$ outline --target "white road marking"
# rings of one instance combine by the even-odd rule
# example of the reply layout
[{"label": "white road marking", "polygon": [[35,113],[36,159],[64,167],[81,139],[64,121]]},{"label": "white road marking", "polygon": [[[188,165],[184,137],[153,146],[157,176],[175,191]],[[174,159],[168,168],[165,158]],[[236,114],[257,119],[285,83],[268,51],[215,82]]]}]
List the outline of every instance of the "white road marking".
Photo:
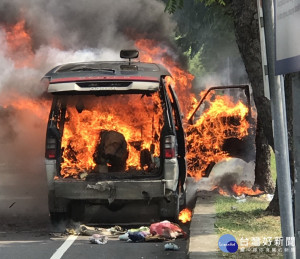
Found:
[{"label": "white road marking", "polygon": [[52,256],[50,259],[60,259],[63,255],[73,243],[76,240],[78,236],[72,235],[70,235],[65,241],[57,250]]}]

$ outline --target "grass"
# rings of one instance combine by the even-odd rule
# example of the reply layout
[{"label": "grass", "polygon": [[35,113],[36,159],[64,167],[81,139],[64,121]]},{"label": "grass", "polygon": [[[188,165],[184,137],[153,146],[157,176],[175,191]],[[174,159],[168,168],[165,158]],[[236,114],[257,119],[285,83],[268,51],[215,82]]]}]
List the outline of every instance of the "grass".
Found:
[{"label": "grass", "polygon": [[260,237],[267,236],[273,236],[273,237],[281,235],[280,224],[280,218],[266,214],[265,210],[268,205],[268,201],[264,200],[264,195],[262,198],[248,197],[246,198],[246,202],[242,203],[237,203],[237,199],[229,197],[219,196],[216,200],[217,220],[216,224],[220,235],[227,234],[232,234],[238,238],[250,236]]},{"label": "grass", "polygon": [[[239,246],[238,253],[230,254],[220,252],[224,257],[237,258],[282,258],[280,252],[274,244],[274,239],[281,236],[280,217],[269,215],[265,212],[265,210],[269,203],[265,198],[265,196],[257,197],[247,197],[246,202],[238,203],[236,199],[231,197],[218,196],[216,199],[216,207],[217,217],[215,226],[220,237],[225,234],[230,234],[235,237]],[[272,245],[262,245],[267,242],[268,238],[272,238]],[[240,241],[247,239],[248,247]],[[254,240],[259,240],[260,245],[255,245]],[[241,252],[240,248],[245,248],[245,251]],[[272,252],[272,248],[277,250]],[[269,251],[265,250],[269,247]]]},{"label": "grass", "polygon": [[[221,256],[229,258],[283,258],[282,253],[274,244],[275,239],[282,236],[281,231],[280,217],[270,215],[264,211],[270,203],[266,199],[266,194],[259,197],[246,197],[246,202],[240,202],[233,197],[217,196],[216,199],[216,212],[217,214],[215,226],[219,236],[226,234],[231,234],[236,238],[239,248],[237,252],[233,254],[220,252]],[[275,155],[272,149],[271,151],[271,167],[270,167],[272,178],[275,184],[277,177]],[[272,238],[272,246],[265,245],[267,238]],[[241,243],[246,239],[248,239],[248,247]],[[254,243],[254,240],[259,240],[260,245]],[[245,248],[244,252],[241,251],[241,248]]]},{"label": "grass", "polygon": [[270,147],[271,153],[271,158],[270,165],[271,175],[274,182],[275,184],[276,182],[277,175],[276,170],[276,166],[275,155],[272,149]]}]

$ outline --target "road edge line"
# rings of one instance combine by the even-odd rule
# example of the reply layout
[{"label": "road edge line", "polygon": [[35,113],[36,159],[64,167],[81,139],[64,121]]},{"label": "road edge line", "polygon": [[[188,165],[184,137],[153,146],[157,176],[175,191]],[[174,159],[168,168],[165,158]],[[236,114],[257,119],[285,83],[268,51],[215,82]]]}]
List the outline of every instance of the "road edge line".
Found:
[{"label": "road edge line", "polygon": [[56,251],[51,257],[50,259],[60,259],[63,255],[69,248],[77,238],[79,236],[75,235],[70,235],[65,241]]}]

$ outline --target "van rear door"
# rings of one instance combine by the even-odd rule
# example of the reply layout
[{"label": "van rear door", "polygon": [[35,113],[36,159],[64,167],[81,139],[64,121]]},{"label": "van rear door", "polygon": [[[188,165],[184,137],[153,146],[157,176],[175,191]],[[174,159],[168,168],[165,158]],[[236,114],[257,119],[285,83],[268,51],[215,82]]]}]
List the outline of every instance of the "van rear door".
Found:
[{"label": "van rear door", "polygon": [[182,122],[182,115],[178,101],[177,95],[176,94],[172,86],[170,84],[169,87],[169,91],[171,94],[171,105],[174,113],[175,119],[175,124],[176,134],[178,146],[178,157],[177,157],[179,165],[179,177],[182,189],[186,178],[186,161],[185,157],[186,153],[185,146],[185,135]]}]

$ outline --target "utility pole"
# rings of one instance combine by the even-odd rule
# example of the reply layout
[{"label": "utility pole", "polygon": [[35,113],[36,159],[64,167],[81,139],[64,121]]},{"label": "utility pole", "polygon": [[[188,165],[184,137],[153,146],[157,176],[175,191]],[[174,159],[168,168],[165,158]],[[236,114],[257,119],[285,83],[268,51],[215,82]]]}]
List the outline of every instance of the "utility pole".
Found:
[{"label": "utility pole", "polygon": [[298,72],[294,77],[292,81],[293,89],[292,88],[293,94],[293,132],[294,154],[295,164],[294,162],[295,168],[295,196],[295,229],[296,253],[300,258],[300,118],[299,114],[300,96],[300,76]]},{"label": "utility pole", "polygon": [[283,239],[283,245],[284,258],[289,259],[295,259],[296,257],[295,247],[289,245],[288,241],[294,240],[294,227],[293,220],[292,197],[288,147],[287,127],[285,109],[285,100],[284,87],[281,76],[275,76],[275,45],[274,22],[274,9],[273,0],[262,0],[263,5],[264,21],[266,45],[267,60],[269,80],[271,106],[273,121],[273,130],[275,151],[277,174],[277,179],[280,211],[281,227]]}]

